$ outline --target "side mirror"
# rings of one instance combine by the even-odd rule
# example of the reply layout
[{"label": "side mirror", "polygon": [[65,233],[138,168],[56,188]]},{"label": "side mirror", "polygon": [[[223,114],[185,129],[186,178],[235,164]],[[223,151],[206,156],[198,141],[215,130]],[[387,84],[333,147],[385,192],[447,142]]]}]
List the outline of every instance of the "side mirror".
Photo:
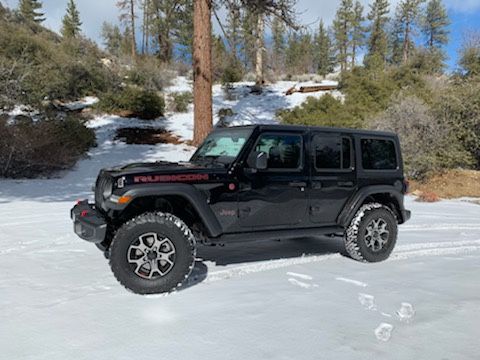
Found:
[{"label": "side mirror", "polygon": [[266,153],[264,152],[259,152],[257,156],[256,161],[255,168],[258,170],[266,170],[268,167],[268,157]]},{"label": "side mirror", "polygon": [[252,152],[249,157],[247,161],[248,166],[252,169],[255,170],[266,170],[268,167],[268,157],[266,153],[264,152]]}]

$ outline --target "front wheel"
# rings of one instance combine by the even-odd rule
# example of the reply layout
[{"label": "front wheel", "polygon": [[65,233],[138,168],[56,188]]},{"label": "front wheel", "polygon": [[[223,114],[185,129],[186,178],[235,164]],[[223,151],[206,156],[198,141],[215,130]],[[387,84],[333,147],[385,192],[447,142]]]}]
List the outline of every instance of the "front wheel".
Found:
[{"label": "front wheel", "polygon": [[350,257],[356,260],[366,262],[378,262],[386,260],[390,255],[394,248],[396,243],[398,229],[397,220],[391,209],[378,203],[371,203],[362,206],[358,211],[348,227],[344,237],[346,250]]},{"label": "front wheel", "polygon": [[138,294],[150,294],[170,292],[182,284],[192,271],[195,259],[195,238],[186,224],[180,219],[172,214],[160,213],[146,213],[135,218],[126,223],[117,231],[110,248],[110,265],[113,273],[119,282],[128,289]]}]

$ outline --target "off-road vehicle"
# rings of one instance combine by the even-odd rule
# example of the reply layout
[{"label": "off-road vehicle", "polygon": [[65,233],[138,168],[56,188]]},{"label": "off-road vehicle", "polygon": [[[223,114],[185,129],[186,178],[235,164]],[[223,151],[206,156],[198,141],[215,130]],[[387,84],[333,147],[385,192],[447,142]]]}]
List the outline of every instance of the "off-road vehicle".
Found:
[{"label": "off-road vehicle", "polygon": [[397,235],[397,224],[402,224],[410,218],[410,212],[404,208],[404,195],[408,188],[404,176],[399,140],[395,134],[341,129],[266,125],[219,129],[210,134],[187,163],[158,162],[154,163],[138,163],[102,170],[96,180],[94,205],[82,200],[71,211],[75,232],[81,238],[94,243],[104,252],[118,281],[133,292],[144,294],[168,292],[183,284],[194,266],[196,247],[201,244],[211,245],[264,240],[299,239],[309,237],[340,236],[344,239],[346,251],[353,259],[366,262],[377,262],[387,259],[395,246]]}]

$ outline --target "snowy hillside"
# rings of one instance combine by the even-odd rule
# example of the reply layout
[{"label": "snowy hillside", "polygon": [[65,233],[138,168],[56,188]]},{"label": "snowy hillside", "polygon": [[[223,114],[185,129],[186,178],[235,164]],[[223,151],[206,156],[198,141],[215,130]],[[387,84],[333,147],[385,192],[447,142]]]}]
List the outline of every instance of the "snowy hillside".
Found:
[{"label": "snowy hillside", "polygon": [[[92,245],[78,239],[73,233],[69,211],[76,199],[91,196],[91,187],[100,168],[140,160],[186,160],[194,149],[185,145],[129,145],[113,140],[116,128],[132,126],[165,126],[187,140],[192,135],[192,112],[184,114],[170,114],[154,123],[108,116],[98,117],[89,123],[96,131],[99,146],[72,171],[50,180],[0,181],[0,359],[11,359],[233,359],[477,359],[480,351],[480,206],[462,201],[444,201],[434,204],[422,204],[407,198],[407,207],[413,211],[413,220],[400,228],[398,245],[389,261],[378,264],[361,264],[342,256],[342,243],[332,239],[277,242],[221,248],[201,248],[194,272],[186,289],[167,296],[140,296],[129,293],[116,282],[103,255]],[[233,100],[226,101],[219,86],[214,89],[215,109],[232,108],[236,114],[232,120],[236,124],[255,121],[273,122],[276,110],[300,104],[308,96],[300,93],[286,98],[282,93],[295,84],[282,81],[269,88],[264,96],[248,95],[243,83],[235,87]],[[190,86],[182,77],[170,91],[183,91]]]}]

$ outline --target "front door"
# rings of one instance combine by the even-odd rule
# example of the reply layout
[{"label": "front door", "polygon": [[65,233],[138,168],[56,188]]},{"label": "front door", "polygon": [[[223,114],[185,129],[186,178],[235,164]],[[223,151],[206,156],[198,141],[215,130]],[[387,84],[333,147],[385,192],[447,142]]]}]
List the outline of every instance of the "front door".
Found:
[{"label": "front door", "polygon": [[311,185],[309,189],[309,210],[311,222],[322,226],[335,225],[338,217],[341,211],[350,197],[354,194],[357,186],[355,165],[354,158],[354,145],[353,138],[347,134],[335,133],[324,133],[318,132],[312,133],[311,146],[311,150],[313,155],[311,161]]},{"label": "front door", "polygon": [[307,221],[307,199],[308,171],[305,165],[305,145],[303,133],[286,132],[276,133],[261,133],[251,152],[263,152],[267,155],[268,161],[267,170],[256,170],[246,167],[240,183],[239,194],[239,215],[241,228],[246,231],[253,229],[280,229],[292,226],[300,226]]}]

